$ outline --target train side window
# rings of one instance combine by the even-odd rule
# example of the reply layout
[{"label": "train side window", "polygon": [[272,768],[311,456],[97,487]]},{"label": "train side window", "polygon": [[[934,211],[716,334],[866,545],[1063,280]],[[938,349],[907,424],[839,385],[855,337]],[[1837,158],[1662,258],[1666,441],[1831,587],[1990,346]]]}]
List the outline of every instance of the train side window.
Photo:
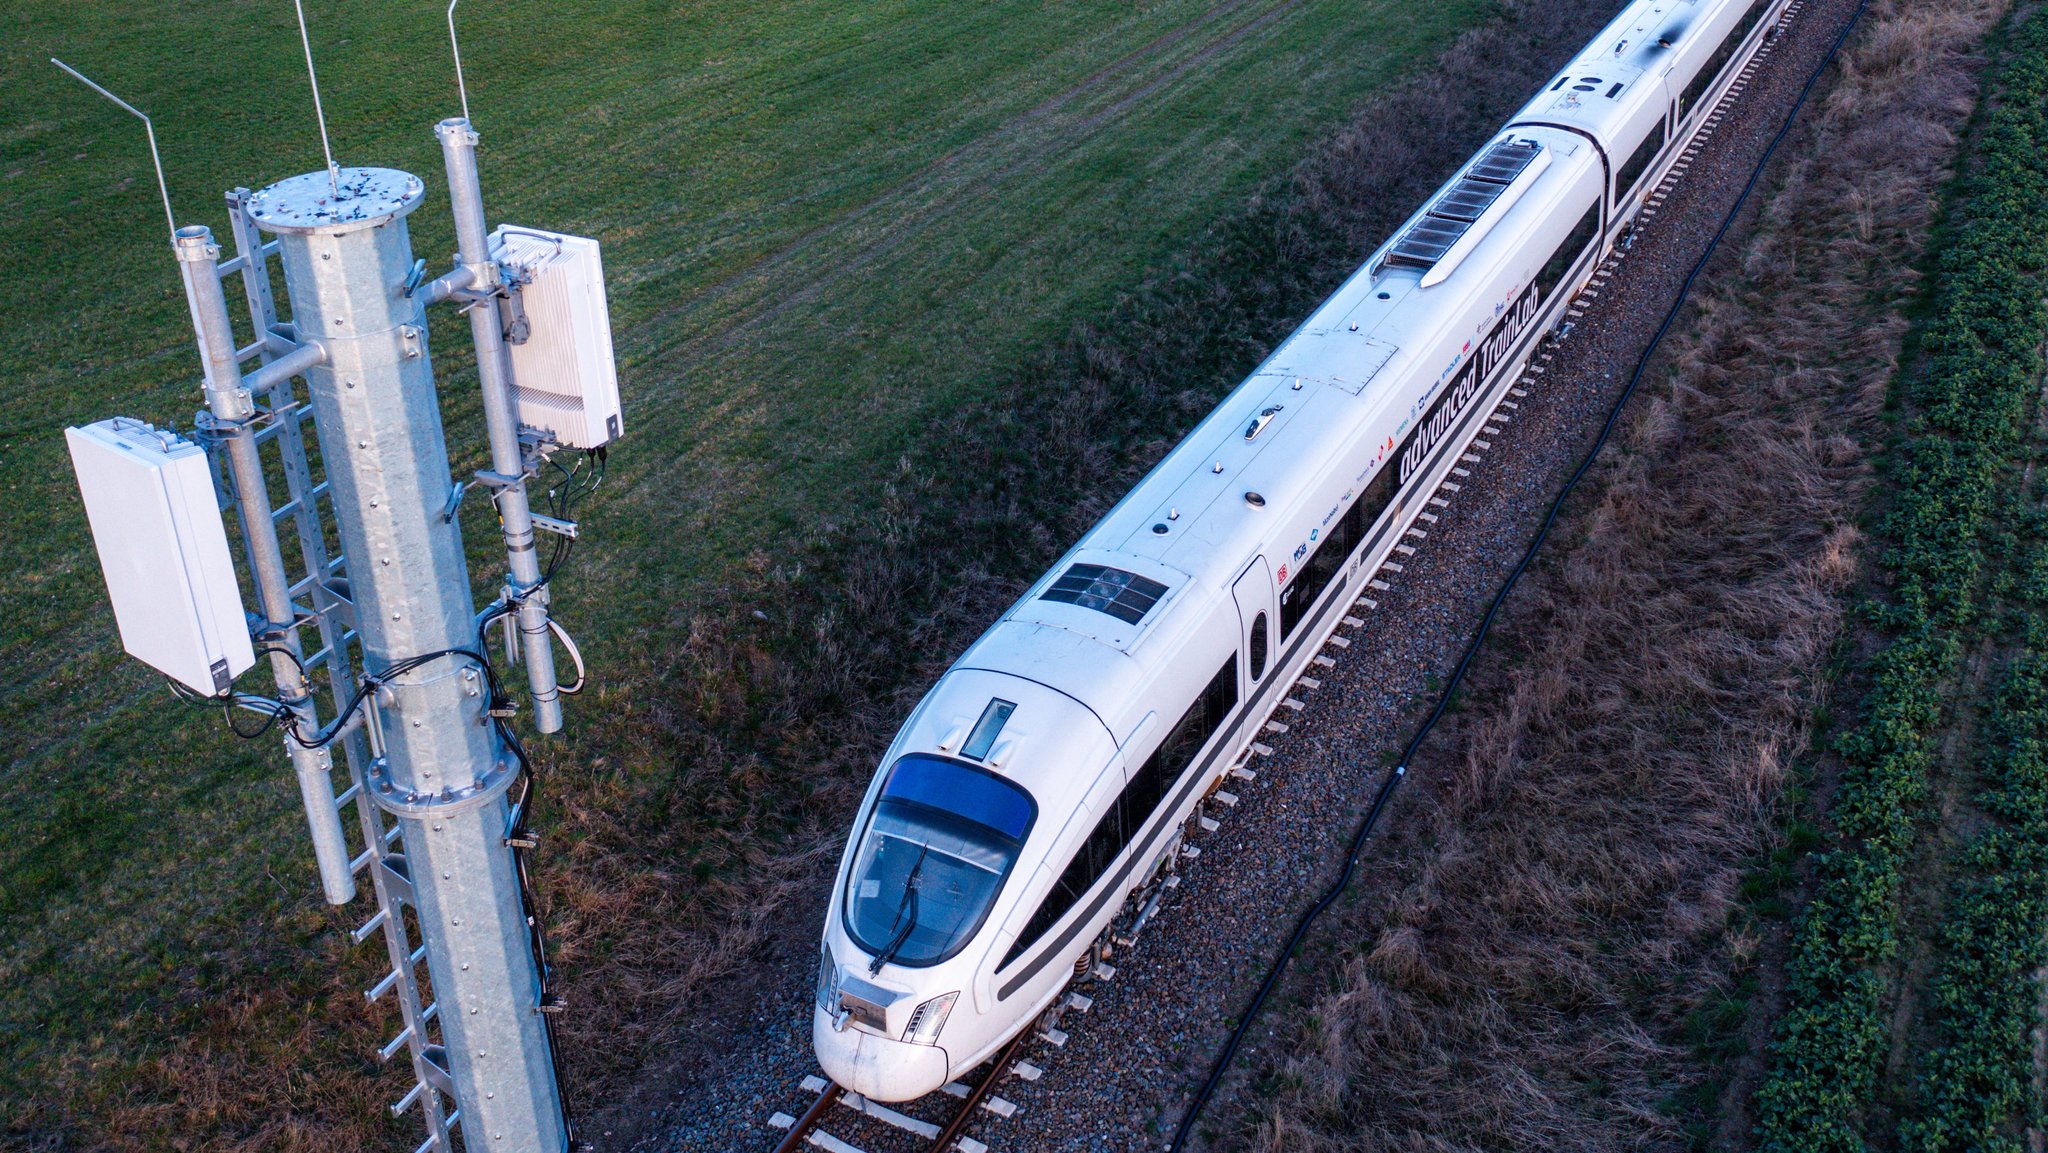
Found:
[{"label": "train side window", "polygon": [[[1123,810],[1129,836],[1134,836],[1147,818],[1163,800],[1174,780],[1165,770],[1157,752],[1135,773],[1126,789]],[[1175,733],[1169,732],[1167,742],[1175,741]]]},{"label": "train side window", "polygon": [[[1368,500],[1362,499],[1355,502],[1347,512],[1340,526],[1340,531],[1345,542],[1344,551],[1348,554],[1363,542],[1367,531],[1377,519],[1377,513],[1385,508],[1386,501],[1382,498],[1376,507],[1369,507]],[[1368,497],[1372,494],[1368,485]],[[1390,473],[1397,470],[1389,469]]]},{"label": "train side window", "polygon": [[1771,0],[1755,0],[1746,12],[1684,89],[1679,100],[1678,115],[1682,117],[1691,110],[1695,102],[1720,73],[1741,43],[1770,5]]},{"label": "train side window", "polygon": [[[1384,465],[1349,508],[1332,525],[1328,536],[1319,543],[1317,552],[1304,563],[1300,573],[1282,594],[1281,628],[1283,639],[1290,635],[1310,607],[1361,544],[1395,496],[1398,483],[1398,466],[1391,460]],[[1255,632],[1251,657],[1252,680],[1258,680],[1264,669],[1263,638]]]},{"label": "train side window", "polygon": [[1358,526],[1348,514],[1334,523],[1329,534],[1319,544],[1315,552],[1305,560],[1295,578],[1281,594],[1281,633],[1283,641],[1289,636],[1340,571],[1357,543]]},{"label": "train side window", "polygon": [[1213,676],[1200,695],[1180,717],[1133,777],[1125,792],[1123,810],[1127,824],[1127,837],[1133,840],[1216,732],[1220,730],[1238,701],[1236,658],[1234,653]]},{"label": "train side window", "polygon": [[1269,644],[1267,614],[1262,611],[1256,615],[1251,627],[1248,649],[1250,679],[1255,682],[1262,678],[1267,666]]},{"label": "train side window", "polygon": [[1356,517],[1358,525],[1357,535],[1362,540],[1367,530],[1377,523],[1381,515],[1396,496],[1399,470],[1397,458],[1388,458],[1381,467],[1354,505],[1348,516]]},{"label": "train side window", "polygon": [[1663,148],[1666,138],[1666,128],[1661,119],[1653,131],[1647,136],[1617,173],[1615,179],[1615,198],[1617,202],[1632,192],[1636,183],[1654,158]]},{"label": "train side window", "polygon": [[1088,839],[1072,859],[999,966],[1007,966],[1069,912],[1106,873],[1160,805],[1237,703],[1236,657],[1233,653],[1189,708],[1183,713],[1089,834]]},{"label": "train side window", "polygon": [[1309,608],[1322,591],[1330,576],[1329,561],[1335,550],[1320,548],[1304,561],[1294,579],[1281,593],[1280,614],[1281,637],[1284,642],[1306,616]]},{"label": "train side window", "polygon": [[1106,873],[1127,842],[1126,796],[1122,792],[1091,833],[1083,853],[1087,859],[1087,867],[1075,889],[1082,894],[1092,888],[1097,880]]},{"label": "train side window", "polygon": [[1562,278],[1597,232],[1599,225],[1599,207],[1597,203],[1589,209],[1549,258],[1537,276],[1539,299],[1547,299]]},{"label": "train side window", "polygon": [[1236,654],[1233,653],[1209,684],[1203,696],[1203,702],[1207,715],[1210,735],[1219,730],[1239,701]]},{"label": "train side window", "polygon": [[1120,794],[1115,802],[1104,814],[1048,893],[1003,961],[1006,966],[1055,924],[1083,897],[1116,854],[1108,850],[1111,842],[1122,840],[1124,820],[1124,797]]}]

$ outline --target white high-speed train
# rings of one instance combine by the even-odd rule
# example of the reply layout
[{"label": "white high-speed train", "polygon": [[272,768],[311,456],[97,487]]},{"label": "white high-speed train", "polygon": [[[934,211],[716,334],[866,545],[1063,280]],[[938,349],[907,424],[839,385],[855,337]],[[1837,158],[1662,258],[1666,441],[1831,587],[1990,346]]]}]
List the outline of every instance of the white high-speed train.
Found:
[{"label": "white high-speed train", "polygon": [[973,1068],[1040,1016],[1089,962],[1128,898],[1171,868],[1197,807],[1245,755],[1254,735],[1456,461],[1564,308],[1782,13],[1787,0],[1638,0],[1612,23],[949,669],[896,735],[862,804],[828,904],[812,1028],[819,1063],[839,1085],[883,1102],[916,1099]]}]

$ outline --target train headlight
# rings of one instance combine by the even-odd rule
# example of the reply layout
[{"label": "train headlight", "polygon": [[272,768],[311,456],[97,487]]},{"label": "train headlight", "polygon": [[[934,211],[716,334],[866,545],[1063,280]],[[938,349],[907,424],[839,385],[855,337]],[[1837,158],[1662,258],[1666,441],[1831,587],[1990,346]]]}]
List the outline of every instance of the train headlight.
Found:
[{"label": "train headlight", "polygon": [[934,1044],[958,997],[959,992],[952,992],[920,1003],[913,1012],[903,1037],[903,1041],[927,1045]]}]

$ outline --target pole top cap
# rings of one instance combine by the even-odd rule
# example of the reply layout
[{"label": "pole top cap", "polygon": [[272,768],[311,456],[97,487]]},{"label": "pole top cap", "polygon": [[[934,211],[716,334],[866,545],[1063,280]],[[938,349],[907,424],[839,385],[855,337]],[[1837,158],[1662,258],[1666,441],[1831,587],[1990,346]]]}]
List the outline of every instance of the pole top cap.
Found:
[{"label": "pole top cap", "polygon": [[250,213],[260,228],[270,233],[335,235],[375,227],[406,215],[422,202],[426,190],[417,176],[398,170],[375,167],[346,167],[339,170],[339,192],[335,191],[326,170],[303,174],[280,181],[254,193],[248,200]]},{"label": "pole top cap", "polygon": [[480,140],[467,117],[458,116],[445,119],[435,124],[435,132],[442,142],[444,149],[450,147],[475,147]]},{"label": "pole top cap", "polygon": [[210,229],[202,225],[188,225],[177,228],[173,235],[173,250],[179,261],[195,263],[217,260],[221,251],[213,241]]}]

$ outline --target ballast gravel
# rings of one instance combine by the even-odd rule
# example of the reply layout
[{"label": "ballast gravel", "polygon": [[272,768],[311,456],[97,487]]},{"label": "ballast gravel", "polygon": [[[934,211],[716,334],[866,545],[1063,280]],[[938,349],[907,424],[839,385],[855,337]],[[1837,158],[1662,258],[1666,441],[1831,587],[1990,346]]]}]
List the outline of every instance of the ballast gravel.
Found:
[{"label": "ballast gravel", "polygon": [[[1014,1117],[977,1117],[967,1131],[997,1153],[1110,1153],[1163,1147],[1297,917],[1333,879],[1356,822],[1461,652],[1491,598],[1523,552],[1550,500],[1588,447],[1688,273],[1752,173],[1795,98],[1854,8],[1854,0],[1815,0],[1798,12],[1694,160],[1598,284],[1563,339],[1544,346],[1512,407],[1499,409],[1489,447],[1434,513],[1385,590],[1357,589],[1377,603],[1348,610],[1364,624],[1337,630],[1350,646],[1325,648],[1335,667],[1309,667],[1317,687],[1296,686],[1302,710],[1277,709],[1273,719],[1288,727],[1259,738],[1274,754],[1251,759],[1257,780],[1234,782],[1235,808],[1210,807],[1221,828],[1193,839],[1201,855],[1181,863],[1181,880],[1133,948],[1116,953],[1114,980],[1086,985],[1093,1008],[1065,1016],[1063,1049],[1033,1041],[1023,1058],[1045,1070],[1035,1084],[1011,1076],[995,1091],[1019,1107]],[[800,1083],[816,1071],[808,1035],[815,954],[791,948],[764,959],[751,1010],[704,1023],[693,1043],[720,1056],[693,1064],[636,1148],[647,1153],[767,1153],[782,1135],[767,1124],[772,1113],[801,1114],[815,1098]],[[1402,839],[1402,797],[1432,788],[1426,772],[1408,779],[1364,857],[1347,899],[1382,905],[1427,858],[1429,847]],[[868,1153],[924,1148],[913,1136],[837,1109],[826,1129]],[[1239,1076],[1205,1114],[1203,1133],[1232,1133]],[[1268,1018],[1248,1040],[1236,1068],[1253,1068],[1282,1022]],[[900,1109],[941,1122],[955,1102],[938,1095]],[[1715,263],[1728,261],[1741,236],[1738,225]],[[601,1131],[582,1134],[600,1149],[616,1148]]]}]

